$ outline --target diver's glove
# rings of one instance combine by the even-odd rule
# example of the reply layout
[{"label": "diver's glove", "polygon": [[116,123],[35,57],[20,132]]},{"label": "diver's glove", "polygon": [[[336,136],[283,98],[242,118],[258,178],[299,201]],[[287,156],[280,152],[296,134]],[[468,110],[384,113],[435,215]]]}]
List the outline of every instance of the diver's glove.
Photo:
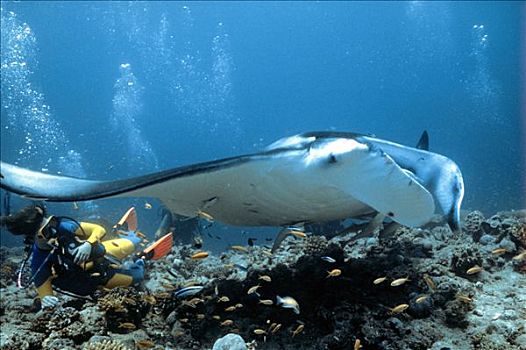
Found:
[{"label": "diver's glove", "polygon": [[84,242],[84,243],[76,248],[71,252],[74,257],[74,263],[80,264],[86,262],[89,258],[91,253],[92,247],[90,243],[88,242]]},{"label": "diver's glove", "polygon": [[56,297],[51,295],[47,295],[42,298],[41,301],[42,308],[53,308],[57,306],[59,302],[59,299]]}]

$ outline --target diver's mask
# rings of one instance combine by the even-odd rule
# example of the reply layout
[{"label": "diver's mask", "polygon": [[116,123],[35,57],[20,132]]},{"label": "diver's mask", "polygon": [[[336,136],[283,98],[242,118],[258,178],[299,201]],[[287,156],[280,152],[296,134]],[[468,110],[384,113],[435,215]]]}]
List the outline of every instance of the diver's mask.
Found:
[{"label": "diver's mask", "polygon": [[59,218],[54,216],[50,216],[47,218],[45,218],[43,223],[41,227],[37,232],[37,237],[39,240],[43,240],[48,242],[53,239],[56,239],[58,235],[58,227],[60,223]]}]

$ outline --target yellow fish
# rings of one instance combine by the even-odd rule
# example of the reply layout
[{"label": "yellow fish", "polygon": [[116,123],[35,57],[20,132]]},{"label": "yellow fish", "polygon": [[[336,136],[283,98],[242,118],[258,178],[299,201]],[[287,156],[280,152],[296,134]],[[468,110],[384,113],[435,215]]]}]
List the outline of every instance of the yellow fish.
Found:
[{"label": "yellow fish", "polygon": [[125,323],[120,323],[118,327],[121,328],[129,330],[135,330],[136,328],[135,324],[134,324],[130,322],[123,322]]},{"label": "yellow fish", "polygon": [[272,334],[274,334],[280,329],[282,325],[280,324],[276,324],[271,331]]},{"label": "yellow fish", "polygon": [[427,274],[425,274],[424,273],[423,278],[427,286],[432,290],[436,290],[436,285],[432,278]]},{"label": "yellow fish", "polygon": [[339,269],[334,269],[330,271],[328,271],[328,276],[327,274],[326,278],[332,277],[336,277],[341,275],[342,271]]},{"label": "yellow fish", "polygon": [[231,306],[226,308],[225,309],[226,312],[231,312],[236,310],[236,306]]},{"label": "yellow fish", "polygon": [[455,295],[456,300],[466,303],[470,303],[474,300],[473,299],[466,295],[459,293]]},{"label": "yellow fish", "polygon": [[231,326],[234,322],[232,320],[228,319],[220,323],[221,326]]},{"label": "yellow fish", "polygon": [[373,284],[377,285],[383,282],[388,278],[386,277],[382,277],[375,279],[373,282]]},{"label": "yellow fish", "polygon": [[214,219],[211,215],[207,213],[202,211],[198,211],[197,215],[198,217],[210,222],[213,222],[214,220]]},{"label": "yellow fish", "polygon": [[234,245],[230,247],[230,249],[242,252],[248,252],[248,249],[246,247],[238,245]]},{"label": "yellow fish", "polygon": [[156,304],[156,300],[154,296],[148,295],[144,295],[143,298],[144,301],[151,305],[155,305]]},{"label": "yellow fish", "polygon": [[265,330],[261,329],[255,329],[253,332],[254,334],[259,335],[263,335],[267,333]]},{"label": "yellow fish", "polygon": [[305,325],[301,324],[292,332],[292,337],[296,336],[297,335],[303,331],[304,330],[304,326]]},{"label": "yellow fish", "polygon": [[494,255],[499,255],[503,254],[507,252],[507,249],[505,248],[496,248],[498,249],[494,249],[491,253]]},{"label": "yellow fish", "polygon": [[410,281],[408,277],[404,278],[400,278],[393,281],[392,281],[390,285],[394,287],[395,286],[399,286],[407,282],[408,281]]},{"label": "yellow fish", "polygon": [[144,340],[137,340],[136,342],[136,346],[141,349],[146,348],[151,348],[155,346],[155,344],[153,341],[146,339],[142,339]]},{"label": "yellow fish", "polygon": [[226,296],[221,296],[218,300],[218,302],[227,302],[231,300]]},{"label": "yellow fish", "polygon": [[480,272],[483,270],[481,266],[476,265],[470,268],[466,271],[466,274],[470,275],[479,273]]},{"label": "yellow fish", "polygon": [[273,255],[272,252],[266,249],[263,249],[261,250],[262,254],[269,256],[270,257],[274,256]]},{"label": "yellow fish", "polygon": [[258,285],[251,287],[247,292],[247,294],[252,294],[256,292],[259,287],[260,289],[261,285],[258,284]]},{"label": "yellow fish", "polygon": [[266,282],[271,282],[271,277],[267,275],[261,275],[257,278],[260,280],[262,280]]},{"label": "yellow fish", "polygon": [[418,304],[424,302],[427,298],[428,300],[428,295],[422,295],[418,297],[415,300],[416,303]]},{"label": "yellow fish", "polygon": [[289,230],[288,233],[298,238],[306,238],[307,236],[305,232],[297,230]]},{"label": "yellow fish", "polygon": [[265,305],[269,306],[272,305],[273,305],[273,301],[269,299],[265,300],[259,300],[259,303]]},{"label": "yellow fish", "polygon": [[390,311],[392,314],[396,314],[404,312],[409,306],[408,304],[402,304],[395,306],[396,307],[390,309]]}]

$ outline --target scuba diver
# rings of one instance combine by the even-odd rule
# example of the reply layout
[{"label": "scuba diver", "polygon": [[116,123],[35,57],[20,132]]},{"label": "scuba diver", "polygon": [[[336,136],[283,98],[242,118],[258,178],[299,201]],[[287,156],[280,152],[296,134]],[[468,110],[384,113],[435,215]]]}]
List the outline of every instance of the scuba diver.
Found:
[{"label": "scuba diver", "polygon": [[[0,226],[5,227],[14,235],[24,235],[28,254],[23,266],[32,253],[30,282],[34,282],[43,308],[55,307],[60,301],[54,294],[53,287],[81,296],[90,296],[100,287],[110,288],[139,285],[143,281],[145,261],[159,259],[170,252],[173,242],[172,233],[167,233],[144,250],[140,250],[146,240],[144,235],[137,230],[137,219],[133,206],[113,228],[112,232],[117,238],[101,241],[106,234],[105,228],[94,223],[80,222],[70,218],[51,215],[47,217],[46,208],[42,205],[37,204],[25,207],[15,214],[0,217]],[[18,278],[18,284],[21,288],[22,265]],[[133,261],[121,262],[131,256]]]}]

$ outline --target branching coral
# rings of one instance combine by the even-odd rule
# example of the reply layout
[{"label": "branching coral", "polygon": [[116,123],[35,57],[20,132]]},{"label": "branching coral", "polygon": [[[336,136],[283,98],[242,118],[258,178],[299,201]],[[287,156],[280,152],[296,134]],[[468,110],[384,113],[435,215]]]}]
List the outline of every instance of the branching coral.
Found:
[{"label": "branching coral", "polygon": [[90,343],[83,349],[86,350],[131,350],[127,347],[122,343],[118,341],[112,340],[104,340],[100,342]]}]

